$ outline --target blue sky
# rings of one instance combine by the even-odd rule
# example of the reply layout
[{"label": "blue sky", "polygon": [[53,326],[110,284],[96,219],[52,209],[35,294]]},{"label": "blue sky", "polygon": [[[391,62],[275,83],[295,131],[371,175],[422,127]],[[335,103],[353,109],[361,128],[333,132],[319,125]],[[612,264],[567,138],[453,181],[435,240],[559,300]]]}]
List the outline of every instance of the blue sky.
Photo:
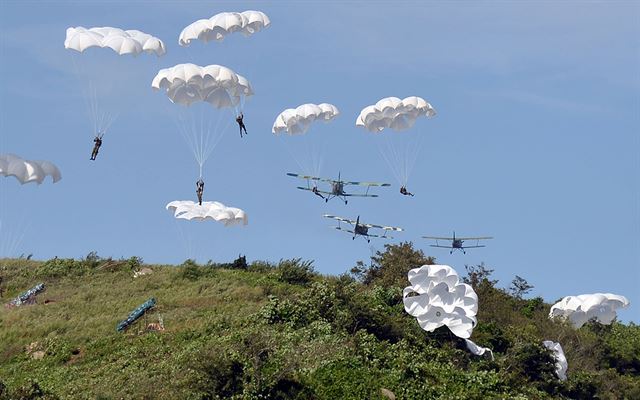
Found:
[{"label": "blue sky", "polygon": [[[518,274],[535,286],[532,293],[552,302],[566,295],[608,291],[627,296],[633,305],[620,313],[622,320],[640,322],[640,162],[638,133],[640,129],[640,4],[632,1],[586,2],[567,1],[381,2],[40,2],[0,1],[0,153],[9,152],[31,159],[49,159],[59,166],[64,177],[58,184],[21,185],[13,178],[0,180],[1,239],[5,251],[14,238],[21,239],[10,255],[33,253],[35,258],[81,257],[94,250],[101,256],[140,256],[151,263],[179,263],[188,257],[227,262],[241,253],[252,259],[313,258],[318,272],[340,274],[371,255],[370,245],[332,230],[324,212],[405,228],[394,241],[409,240],[463,274],[465,264],[486,263],[505,287]],[[204,169],[205,198],[247,210],[250,225],[226,229],[221,224],[178,222],[164,207],[169,201],[193,199],[198,167],[171,116],[175,109],[163,93],[151,91],[150,82],[159,69],[186,62],[226,65],[249,79],[256,93],[244,107],[249,136],[241,140],[232,121]],[[136,28],[165,40],[167,56],[119,57],[97,51],[76,57],[101,86],[101,102],[119,111],[96,162],[89,162],[93,134],[83,95],[86,85],[75,71],[71,52],[63,48],[67,26]],[[392,138],[400,143],[421,143],[421,150],[408,186],[415,198],[403,198],[380,151],[382,139],[353,126],[360,110],[384,97],[422,96],[438,110],[437,118],[419,120],[413,129]],[[379,198],[327,203],[294,188],[299,183],[284,173],[301,171],[296,158],[304,161],[310,147],[322,155],[322,175],[393,183],[392,188],[378,190]],[[220,43],[194,43],[187,49],[177,45],[178,34],[188,23],[220,12],[258,9],[270,15],[272,26],[250,37],[234,34]],[[336,104],[342,114],[330,124],[317,124],[302,138],[275,138],[271,133],[272,122],[282,110],[308,102]],[[487,248],[450,256],[446,250],[429,248],[422,235],[449,235],[453,229],[459,235],[494,235]]]}]

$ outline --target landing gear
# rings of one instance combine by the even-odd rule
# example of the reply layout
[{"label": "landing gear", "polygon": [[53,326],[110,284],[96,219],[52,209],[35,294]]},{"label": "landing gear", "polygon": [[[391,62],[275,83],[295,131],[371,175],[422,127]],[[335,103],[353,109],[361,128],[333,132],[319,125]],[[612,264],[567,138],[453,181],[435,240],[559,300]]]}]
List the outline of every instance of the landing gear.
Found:
[{"label": "landing gear", "polygon": [[348,203],[347,199],[346,201],[345,199],[345,205],[349,204]]}]

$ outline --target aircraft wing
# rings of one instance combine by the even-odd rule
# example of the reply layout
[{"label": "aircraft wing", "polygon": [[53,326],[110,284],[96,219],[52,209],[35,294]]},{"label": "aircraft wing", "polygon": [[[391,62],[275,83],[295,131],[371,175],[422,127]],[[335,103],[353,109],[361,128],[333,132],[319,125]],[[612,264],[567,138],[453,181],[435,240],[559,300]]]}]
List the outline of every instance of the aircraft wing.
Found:
[{"label": "aircraft wing", "polygon": [[463,246],[464,249],[474,248],[478,248],[487,247],[484,245],[476,245],[474,246]]},{"label": "aircraft wing", "polygon": [[384,236],[381,235],[369,234],[368,237],[376,238],[389,239],[393,239],[393,237],[384,235]]},{"label": "aircraft wing", "polygon": [[456,240],[486,240],[493,239],[493,237],[459,237],[461,238],[456,237]]},{"label": "aircraft wing", "polygon": [[374,194],[358,194],[352,193],[354,194],[348,193],[346,193],[342,195],[346,197],[378,197],[378,195]]},{"label": "aircraft wing", "polygon": [[382,187],[386,187],[391,186],[390,184],[386,183],[368,182],[348,181],[346,182],[341,182],[345,185],[353,185],[370,187],[375,186]]},{"label": "aircraft wing", "polygon": [[338,230],[352,234],[356,233],[352,230],[346,229],[344,229],[340,227],[332,227],[337,230]]},{"label": "aircraft wing", "polygon": [[356,223],[356,221],[354,221],[341,217],[328,214],[324,214],[323,217],[332,219],[337,220],[342,222],[346,222],[350,224],[355,225]]},{"label": "aircraft wing", "polygon": [[312,180],[320,180],[318,181],[324,180],[321,178],[312,176],[296,174],[292,173],[287,173],[286,175],[299,178],[301,179]]},{"label": "aircraft wing", "polygon": [[398,227],[386,226],[377,225],[373,224],[362,224],[368,228],[375,228],[382,229],[388,231],[395,231],[399,232],[403,231],[403,229]]},{"label": "aircraft wing", "polygon": [[[435,237],[427,236],[423,236],[421,237],[425,239],[442,240],[448,240],[450,241],[455,240],[451,237]],[[456,239],[458,239],[457,237]]]},{"label": "aircraft wing", "polygon": [[432,245],[434,244],[430,245],[430,247],[445,248],[450,249],[454,248],[452,246],[448,246],[436,245]]},{"label": "aircraft wing", "polygon": [[[297,188],[301,190],[312,191],[312,189],[310,188],[298,186]],[[330,195],[332,193],[324,191],[320,190],[317,190],[318,194],[319,193]]]}]

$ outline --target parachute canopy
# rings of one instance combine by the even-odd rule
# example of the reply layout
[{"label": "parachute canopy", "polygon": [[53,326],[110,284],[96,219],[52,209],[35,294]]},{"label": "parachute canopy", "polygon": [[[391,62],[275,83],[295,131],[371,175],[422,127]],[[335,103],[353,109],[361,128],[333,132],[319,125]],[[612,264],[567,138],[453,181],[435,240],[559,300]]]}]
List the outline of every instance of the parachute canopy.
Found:
[{"label": "parachute canopy", "polygon": [[83,52],[87,49],[92,47],[109,48],[121,55],[132,54],[135,56],[143,52],[154,53],[158,56],[163,56],[166,52],[164,43],[159,39],[146,33],[136,30],[123,30],[118,28],[108,27],[96,27],[88,29],[83,27],[69,27],[66,32],[66,38],[64,44],[65,48],[74,50],[79,52]]},{"label": "parachute canopy", "polygon": [[61,174],[56,165],[48,161],[38,161],[26,160],[12,154],[0,155],[0,175],[16,177],[21,184],[33,182],[42,183],[47,176],[51,177],[54,183],[61,179]]},{"label": "parachute canopy", "polygon": [[180,219],[204,221],[208,219],[221,222],[226,226],[237,225],[247,225],[248,218],[245,212],[239,208],[227,207],[223,204],[218,202],[204,202],[200,205],[191,201],[173,201],[167,204],[166,209],[174,212],[174,216]]},{"label": "parachute canopy", "polygon": [[267,15],[260,11],[249,10],[242,12],[225,12],[217,14],[208,19],[201,19],[192,23],[183,29],[179,37],[179,44],[182,46],[188,46],[192,41],[197,39],[206,42],[213,40],[222,41],[226,35],[236,32],[240,32],[247,36],[251,35],[269,26],[270,21]]},{"label": "parachute canopy", "polygon": [[253,91],[248,80],[227,67],[216,65],[211,65],[203,67],[191,63],[186,64],[179,64],[173,67],[160,70],[152,81],[152,88],[156,90],[165,89],[168,97],[172,102],[188,106],[197,101],[207,102],[217,108],[237,106],[240,102],[242,97],[253,95]]},{"label": "parachute canopy", "polygon": [[408,278],[411,284],[403,290],[403,299],[405,311],[416,318],[422,329],[431,332],[443,325],[447,326],[453,334],[461,338],[468,339],[471,335],[473,329],[477,323],[476,318],[478,307],[478,297],[470,285],[461,282],[457,273],[454,269],[446,265],[425,265],[421,267],[413,269],[408,272]]},{"label": "parachute canopy", "polygon": [[318,105],[309,103],[301,105],[294,109],[286,109],[277,116],[272,128],[274,134],[285,132],[290,135],[301,134],[305,133],[309,128],[311,123],[317,120],[327,122],[339,115],[339,110],[333,104],[323,103]]},{"label": "parachute canopy", "polygon": [[559,342],[548,341],[543,341],[543,345],[553,353],[554,358],[556,362],[555,366],[556,368],[556,374],[559,379],[566,382],[567,378],[566,374],[568,367],[568,363],[562,347]]},{"label": "parachute canopy", "polygon": [[467,349],[473,354],[479,356],[484,356],[485,354],[489,354],[492,360],[494,360],[494,356],[492,351],[490,348],[484,347],[478,345],[474,342],[469,339],[465,339],[464,338]]},{"label": "parachute canopy", "polygon": [[549,318],[554,318],[558,317],[567,319],[572,323],[575,328],[579,328],[589,320],[595,318],[599,323],[607,325],[611,323],[617,315],[615,309],[627,307],[630,303],[626,297],[609,293],[596,293],[573,296],[567,296],[551,307]]},{"label": "parachute canopy", "polygon": [[401,100],[395,97],[383,98],[374,105],[367,106],[361,112],[356,121],[356,126],[364,127],[369,131],[377,133],[382,131],[386,128],[390,128],[397,131],[409,129],[414,125],[417,118],[423,116],[430,118],[436,115],[436,111],[430,104],[420,97],[412,96]]}]

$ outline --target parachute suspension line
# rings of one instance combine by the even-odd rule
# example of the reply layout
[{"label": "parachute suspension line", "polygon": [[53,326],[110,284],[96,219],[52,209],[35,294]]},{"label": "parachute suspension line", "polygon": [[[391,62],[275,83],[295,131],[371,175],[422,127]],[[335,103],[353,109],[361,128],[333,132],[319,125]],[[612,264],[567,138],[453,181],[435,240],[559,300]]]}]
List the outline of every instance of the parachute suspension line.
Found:
[{"label": "parachute suspension line", "polygon": [[388,138],[382,140],[387,140],[384,144],[378,143],[378,147],[381,154],[397,182],[402,186],[403,186],[407,183],[403,182],[402,175],[399,170],[398,167],[399,158],[396,151],[391,144]]},{"label": "parachute suspension line", "polygon": [[406,145],[404,155],[404,161],[405,159],[404,168],[404,176],[403,174],[404,184],[406,185],[412,173],[415,166],[424,143],[424,134],[412,135],[417,137],[414,139],[409,139]]},{"label": "parachute suspension line", "polygon": [[4,221],[0,219],[0,239],[0,258],[7,257],[15,257],[15,254],[18,248],[23,241],[25,236],[31,225],[31,223],[20,223],[15,226],[19,228],[15,231],[9,231],[5,226]]},{"label": "parachute suspension line", "polygon": [[312,163],[312,174],[315,176],[320,176],[322,170],[323,162],[323,153],[324,153],[322,148],[315,147],[311,149],[311,155],[310,159]]},{"label": "parachute suspension line", "polygon": [[193,259],[194,254],[193,247],[191,240],[186,236],[188,236],[183,230],[180,226],[180,224],[176,218],[173,219],[183,245],[186,256],[189,259]]},{"label": "parachute suspension line", "polygon": [[100,105],[98,98],[97,89],[91,77],[87,76],[87,83],[85,87],[82,76],[86,75],[84,70],[87,68],[82,67],[76,58],[78,56],[73,53],[72,60],[74,70],[79,82],[84,100],[88,111],[89,117],[93,125],[93,131],[95,135],[103,135],[110,127],[117,118],[117,114],[106,112]]},{"label": "parachute suspension line", "polygon": [[178,130],[189,147],[199,167],[199,175],[201,178],[204,165],[219,143],[228,127],[231,122],[229,119],[221,130],[220,128],[222,119],[227,114],[223,112],[219,114],[214,128],[212,130],[213,120],[205,117],[204,112],[193,111],[190,115],[185,114],[179,112],[174,120],[177,126]]},{"label": "parachute suspension line", "polygon": [[294,160],[300,169],[305,174],[309,174],[309,171],[307,171],[298,158],[299,157],[296,157],[289,144],[287,142],[289,141],[285,138],[281,138],[281,142],[285,143],[285,148],[289,154],[292,159],[294,159]]}]

